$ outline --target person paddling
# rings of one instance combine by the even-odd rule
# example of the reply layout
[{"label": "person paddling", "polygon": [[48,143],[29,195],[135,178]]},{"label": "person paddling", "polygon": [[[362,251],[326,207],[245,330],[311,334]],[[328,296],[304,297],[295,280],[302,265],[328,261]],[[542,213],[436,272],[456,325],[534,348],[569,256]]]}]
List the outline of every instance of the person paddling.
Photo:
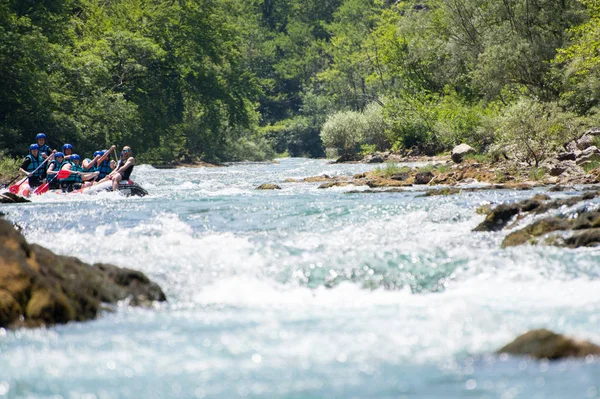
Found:
[{"label": "person paddling", "polygon": [[53,153],[53,150],[47,145],[46,140],[46,135],[43,133],[38,133],[36,136],[36,141],[39,147],[39,155],[44,159],[45,159]]},{"label": "person paddling", "polygon": [[105,178],[107,176],[116,168],[116,164],[110,160],[110,152],[117,148],[114,144],[109,150],[102,150],[102,155],[99,159],[97,163],[97,169],[96,169],[99,173],[98,177],[98,181]]},{"label": "person paddling", "polygon": [[42,157],[39,154],[39,148],[38,144],[31,144],[29,148],[29,154],[25,158],[20,168],[20,172],[25,174],[28,178],[28,183],[31,188],[35,188],[42,184],[42,181],[45,175],[45,167],[40,167],[44,161]]},{"label": "person paddling", "polygon": [[131,148],[128,146],[124,146],[121,155],[121,159],[117,165],[116,169],[107,177],[112,181],[112,185],[113,191],[118,190],[119,182],[128,180],[131,174],[135,165],[135,158],[133,157]]},{"label": "person paddling", "polygon": [[81,165],[81,157],[77,154],[72,154],[70,157],[69,162],[65,162],[61,169],[69,171],[72,173],[68,177],[60,180],[60,188],[65,192],[70,192],[82,188],[84,184],[88,183],[91,184],[90,180],[94,179],[98,174],[98,172],[86,173]]},{"label": "person paddling", "polygon": [[64,164],[64,153],[60,152],[56,152],[54,155],[54,159],[49,163],[48,168],[46,172],[47,176],[46,180],[49,185],[49,189],[60,189],[60,182],[56,177],[61,168]]}]

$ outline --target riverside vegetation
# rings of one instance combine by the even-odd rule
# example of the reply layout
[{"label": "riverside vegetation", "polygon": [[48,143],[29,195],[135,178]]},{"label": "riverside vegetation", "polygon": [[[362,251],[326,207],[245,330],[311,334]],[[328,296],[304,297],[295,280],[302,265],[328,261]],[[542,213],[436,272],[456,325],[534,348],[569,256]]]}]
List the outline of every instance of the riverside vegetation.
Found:
[{"label": "riverside vegetation", "polygon": [[427,154],[444,153],[463,141],[488,158],[506,158],[538,167],[549,154],[598,123],[598,102],[600,98],[600,73],[597,50],[600,25],[600,5],[594,0],[475,0],[439,0],[417,1],[342,0],[308,1],[278,0],[238,2],[227,0],[138,1],[50,0],[38,2],[0,2],[0,83],[5,90],[0,102],[0,148],[11,156],[23,154],[36,132],[45,131],[53,148],[68,141],[85,153],[117,142],[132,145],[142,162],[158,163],[207,161],[264,160],[282,153],[297,156],[346,155],[388,150]]}]

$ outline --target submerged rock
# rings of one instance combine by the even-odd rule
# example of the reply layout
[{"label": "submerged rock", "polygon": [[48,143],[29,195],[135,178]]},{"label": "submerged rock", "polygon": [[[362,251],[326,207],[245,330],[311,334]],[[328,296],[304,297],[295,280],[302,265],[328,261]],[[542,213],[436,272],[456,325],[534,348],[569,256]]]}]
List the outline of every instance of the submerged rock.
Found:
[{"label": "submerged rock", "polygon": [[600,355],[600,346],[587,341],[579,341],[563,335],[555,333],[546,329],[536,329],[528,332],[518,337],[513,341],[497,351],[499,353],[506,353],[516,355],[527,355],[537,359],[541,359],[545,358],[553,360],[570,357],[584,357],[590,355]]},{"label": "submerged rock", "polygon": [[102,303],[115,303],[121,300],[129,299],[131,305],[144,304],[153,301],[165,301],[166,297],[158,285],[152,282],[142,273],[137,271],[104,264],[88,265],[74,257],[60,256],[38,245],[28,244],[23,236],[15,230],[9,222],[0,219],[0,327],[28,327],[89,320],[96,317]]}]

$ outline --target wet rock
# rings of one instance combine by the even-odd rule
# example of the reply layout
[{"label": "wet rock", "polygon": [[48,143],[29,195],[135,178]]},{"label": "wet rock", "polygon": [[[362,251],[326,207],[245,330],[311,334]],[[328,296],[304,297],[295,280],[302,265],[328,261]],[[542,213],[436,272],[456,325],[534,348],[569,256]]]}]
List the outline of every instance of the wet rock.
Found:
[{"label": "wet rock", "polygon": [[22,235],[12,228],[9,222],[0,219],[0,327],[32,327],[92,319],[96,317],[102,303],[114,303],[129,298],[132,304],[143,301],[163,301],[167,299],[161,289],[140,272],[109,265],[88,265],[73,257],[59,256],[38,245],[27,243]]},{"label": "wet rock", "polygon": [[30,202],[29,200],[23,197],[7,191],[8,192],[0,193],[0,203],[23,203]]},{"label": "wet rock", "polygon": [[503,241],[502,246],[503,248],[520,245],[530,242],[535,243],[534,239],[548,233],[560,230],[566,230],[570,228],[570,223],[564,219],[556,218],[544,218],[546,219],[539,220],[522,229],[509,234]]},{"label": "wet rock", "polygon": [[321,189],[325,189],[335,187],[343,187],[353,184],[347,181],[334,181],[336,182],[331,182],[325,183],[319,186],[318,188]]},{"label": "wet rock", "polygon": [[587,247],[591,247],[600,245],[600,228],[593,228],[576,232],[570,236],[564,239],[564,246],[572,248]]},{"label": "wet rock", "polygon": [[345,154],[340,157],[335,161],[332,163],[343,163],[354,162],[358,162],[362,160],[361,156],[357,154]]},{"label": "wet rock", "polygon": [[570,357],[584,357],[590,355],[600,355],[600,346],[587,341],[579,341],[569,337],[544,329],[540,329],[530,331],[518,337],[512,342],[501,348],[496,352],[517,355],[527,355],[537,359],[541,359],[545,358],[553,360]]},{"label": "wet rock", "polygon": [[447,187],[449,188],[435,189],[426,191],[421,197],[438,196],[445,196],[457,194],[460,194],[463,190],[459,188],[451,187]]},{"label": "wet rock", "polygon": [[434,176],[432,172],[420,172],[415,175],[414,182],[414,184],[422,185],[427,184],[434,178]]},{"label": "wet rock", "polygon": [[571,185],[566,185],[556,184],[547,191],[552,192],[574,191],[574,187]]},{"label": "wet rock", "polygon": [[545,194],[537,194],[530,198],[534,201],[544,201],[551,200],[551,197]]},{"label": "wet rock", "polygon": [[476,152],[475,149],[468,145],[463,143],[455,147],[452,151],[451,156],[452,160],[456,163],[461,163],[463,160],[465,155],[469,154],[473,154]]},{"label": "wet rock", "polygon": [[325,182],[335,180],[335,178],[331,177],[328,175],[325,174],[320,176],[315,176],[309,177],[302,179],[302,182],[312,183],[319,182]]},{"label": "wet rock", "polygon": [[275,184],[272,184],[266,183],[261,185],[256,188],[258,190],[280,190],[281,188],[281,187]]},{"label": "wet rock", "polygon": [[520,204],[517,203],[513,204],[502,204],[497,206],[491,210],[484,221],[473,230],[481,232],[486,231],[498,231],[503,229],[514,216],[518,214],[521,210]]}]

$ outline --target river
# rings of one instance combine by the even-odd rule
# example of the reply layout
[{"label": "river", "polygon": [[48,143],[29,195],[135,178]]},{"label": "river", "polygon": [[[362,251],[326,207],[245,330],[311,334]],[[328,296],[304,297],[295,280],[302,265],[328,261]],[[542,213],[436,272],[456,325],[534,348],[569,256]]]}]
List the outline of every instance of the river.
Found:
[{"label": "river", "polygon": [[[237,164],[221,168],[156,170],[148,166],[137,167],[132,177],[151,193],[145,198],[124,198],[113,192],[89,196],[47,194],[28,204],[0,206],[9,219],[19,224],[28,240],[88,262],[104,262],[141,270],[163,287],[169,302],[149,309],[128,307],[124,303],[103,313],[98,320],[43,329],[8,331],[0,329],[0,398],[456,398],[600,398],[600,360],[593,358],[552,362],[496,355],[492,352],[531,328],[544,328],[600,343],[600,250],[545,247],[499,248],[505,233],[471,233],[484,217],[474,212],[479,205],[529,198],[532,191],[489,190],[442,197],[418,197],[419,193],[349,194],[353,187],[318,189],[319,183],[284,183],[285,179],[321,175],[348,175],[372,169],[373,165],[331,165],[322,160],[283,159],[277,164]],[[278,183],[283,190],[255,191],[261,183]]]}]

